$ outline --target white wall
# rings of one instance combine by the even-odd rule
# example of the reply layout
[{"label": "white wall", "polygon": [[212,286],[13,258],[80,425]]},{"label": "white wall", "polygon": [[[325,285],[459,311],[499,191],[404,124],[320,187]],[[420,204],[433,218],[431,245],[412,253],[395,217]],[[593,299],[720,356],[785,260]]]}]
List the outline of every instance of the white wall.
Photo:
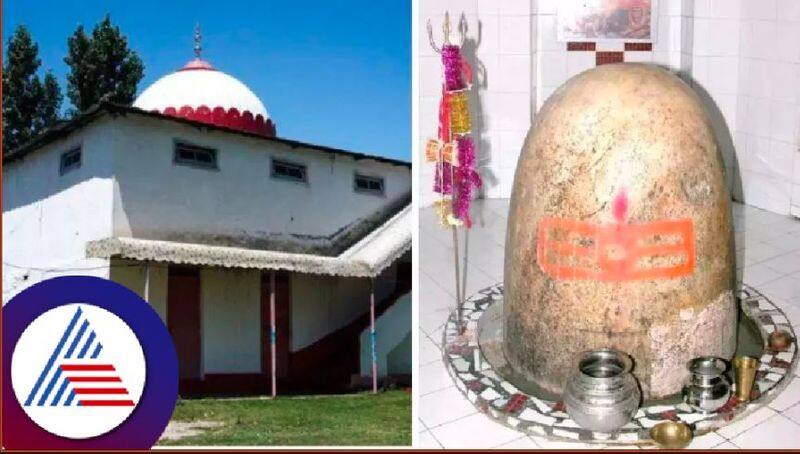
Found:
[{"label": "white wall", "polygon": [[[625,53],[625,61],[653,63],[673,70],[694,87],[708,108],[725,163],[728,185],[737,200],[778,213],[800,215],[800,22],[800,0],[658,0],[657,38],[651,51]],[[488,87],[478,87],[477,96],[492,105],[492,93],[516,93],[514,102],[499,103],[493,108],[479,110],[485,129],[478,132],[489,139],[480,149],[484,165],[483,174],[489,187],[483,194],[488,197],[509,197],[515,164],[527,125],[535,119],[535,113],[553,92],[570,77],[595,65],[595,52],[567,51],[566,44],[556,40],[557,0],[516,0],[488,1],[422,0],[420,12],[423,25],[429,17],[434,25],[435,37],[440,40],[440,26],[444,11],[449,10],[454,16],[463,10],[470,23],[470,36],[476,40],[479,23],[484,36],[471,63],[484,67]],[[429,46],[424,25],[420,30],[420,152],[426,139],[436,133],[441,64]],[[422,204],[429,204],[434,198],[431,188],[433,166],[419,159],[423,166],[421,186]],[[493,63],[510,54],[530,58],[532,70],[518,69],[509,75],[509,67]],[[623,42],[597,42],[597,51],[623,51]],[[535,107],[528,114],[517,106],[523,97]],[[520,17],[529,11],[527,22]]]},{"label": "white wall", "polygon": [[201,316],[203,373],[257,373],[261,371],[261,353],[260,272],[256,270],[202,269],[200,274],[201,282]]},{"label": "white wall", "polygon": [[[408,167],[366,159],[360,160],[308,149],[293,149],[288,146],[233,134],[204,130],[174,122],[129,116],[117,118],[115,127],[120,137],[114,152],[116,178],[114,216],[114,235],[191,242],[224,241],[224,237],[266,239],[272,235],[291,234],[316,236],[328,236],[410,193],[410,171]],[[210,170],[173,164],[173,148],[175,138],[218,149],[219,170]],[[308,165],[309,185],[270,178],[270,157],[281,158]],[[385,177],[386,197],[354,193],[353,178],[356,171]]]},{"label": "white wall", "polygon": [[[101,120],[63,140],[52,143],[20,160],[3,164],[3,299],[4,303],[20,291],[42,280],[62,275],[76,274],[109,277],[108,260],[85,258],[85,242],[111,236],[112,183],[110,154],[106,152],[113,142],[113,134],[106,121]],[[82,166],[60,176],[60,155],[77,145],[82,145]]]},{"label": "white wall", "polygon": [[[407,342],[412,324],[411,295],[410,293],[399,298],[397,302],[376,320],[376,356],[378,368],[378,376],[382,377],[388,374],[412,374],[411,359],[411,349]],[[372,351],[370,337],[370,328],[368,327],[360,334],[360,370],[362,376],[372,376]]]},{"label": "white wall", "polygon": [[738,194],[746,203],[778,213],[800,216],[800,141],[797,136],[800,129],[800,2],[793,0],[769,0],[759,1],[741,0],[737,106],[737,121],[733,127],[738,160],[741,189]]},{"label": "white wall", "polygon": [[145,300],[147,300],[163,321],[166,323],[167,319],[167,289],[168,267],[166,264],[151,264],[149,267],[149,288],[146,293],[147,267],[139,262],[114,259],[111,262],[109,279],[122,285],[133,291]]},{"label": "white wall", "polygon": [[[309,346],[330,333],[342,328],[369,310],[370,280],[366,278],[347,278],[294,273],[291,276],[291,351],[297,351]],[[376,280],[376,303],[380,302],[393,288],[397,272],[395,264],[386,269]]]}]

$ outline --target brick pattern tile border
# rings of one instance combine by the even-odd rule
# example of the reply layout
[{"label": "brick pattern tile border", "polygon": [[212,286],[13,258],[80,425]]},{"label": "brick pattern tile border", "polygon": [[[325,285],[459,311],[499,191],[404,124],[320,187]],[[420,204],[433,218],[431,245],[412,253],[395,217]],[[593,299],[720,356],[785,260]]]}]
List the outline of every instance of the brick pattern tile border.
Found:
[{"label": "brick pattern tile border", "polygon": [[625,52],[651,52],[653,47],[652,43],[648,42],[624,42],[624,51],[597,51],[597,42],[582,42],[570,41],[566,43],[566,50],[569,52],[595,52],[595,62],[596,66],[611,63],[620,63],[625,61]]},{"label": "brick pattern tile border", "polygon": [[624,51],[652,51],[652,43],[642,42],[626,42],[624,45]]},{"label": "brick pattern tile border", "polygon": [[596,54],[596,66],[613,63],[620,63],[624,62],[624,52],[620,51],[598,51]]},{"label": "brick pattern tile border", "polygon": [[596,42],[567,42],[567,51],[596,51]]}]

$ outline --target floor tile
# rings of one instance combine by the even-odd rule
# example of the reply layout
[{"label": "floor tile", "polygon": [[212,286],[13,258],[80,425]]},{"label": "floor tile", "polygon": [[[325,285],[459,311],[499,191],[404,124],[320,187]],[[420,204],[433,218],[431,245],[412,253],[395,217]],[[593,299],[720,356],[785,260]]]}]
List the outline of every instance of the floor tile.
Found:
[{"label": "floor tile", "polygon": [[[420,418],[428,428],[433,428],[447,422],[452,421],[477,412],[476,408],[462,395],[458,389],[453,386],[445,389],[419,397],[419,410]],[[425,377],[421,373],[420,377]]]},{"label": "floor tile", "polygon": [[723,443],[727,441],[727,440],[718,434],[713,432],[705,434],[699,437],[694,438],[691,443],[687,447],[687,449],[708,449],[714,447]]},{"label": "floor tile", "polygon": [[[765,242],[772,245],[776,246],[784,250],[789,251],[800,252],[800,237],[794,232],[790,232],[784,234],[781,236]],[[799,224],[800,224],[800,221],[793,221]]]},{"label": "floor tile", "polygon": [[532,437],[531,437],[541,449],[598,449],[602,448],[602,445],[582,443],[578,442],[560,441],[552,440],[541,437]]},{"label": "floor tile", "polygon": [[528,449],[526,450],[534,449],[538,449],[539,447],[532,439],[526,436],[523,436],[510,442],[497,446],[498,449]]},{"label": "floor tile", "polygon": [[759,409],[741,419],[736,421],[721,428],[716,432],[726,439],[730,439],[759,424],[776,414],[776,411],[767,407],[763,407]]},{"label": "floor tile", "polygon": [[455,300],[451,293],[447,290],[443,288],[432,278],[425,272],[419,274],[420,306],[420,314],[423,315],[435,311],[448,309],[455,305]]},{"label": "floor tile", "polygon": [[782,414],[797,423],[800,424],[800,404],[797,404],[793,406],[784,411]]},{"label": "floor tile", "polygon": [[772,301],[777,304],[786,315],[792,325],[795,329],[795,331],[800,331],[800,304],[791,304],[777,300]]},{"label": "floor tile", "polygon": [[520,432],[496,423],[480,412],[430,430],[445,448],[493,448],[520,438]]},{"label": "floor tile", "polygon": [[425,334],[419,336],[419,365],[422,366],[437,361],[442,362],[442,354],[440,348]]},{"label": "floor tile", "polygon": [[800,302],[800,278],[792,276],[785,276],[775,280],[765,283],[758,287],[762,293],[769,297],[775,297],[781,300],[789,302]]},{"label": "floor tile", "polygon": [[[795,378],[777,395],[773,401],[769,403],[769,407],[778,411],[783,411],[791,407],[800,402],[800,379]],[[800,439],[800,433],[798,438]]]},{"label": "floor tile", "polygon": [[419,373],[421,377],[424,377],[424,380],[420,380],[418,386],[420,395],[422,396],[435,391],[454,386],[454,383],[446,369],[443,361],[437,361],[427,364],[419,366]]},{"label": "floor tile", "polygon": [[737,256],[736,254],[737,263],[740,263],[745,266],[751,265],[757,263],[782,255],[785,251],[775,246],[760,242],[751,242],[746,243],[742,249],[737,250]]},{"label": "floor tile", "polygon": [[737,279],[748,285],[756,287],[767,282],[773,281],[787,274],[768,266],[765,261],[757,264],[746,266],[742,269],[737,271]]},{"label": "floor tile", "polygon": [[769,449],[792,448],[800,448],[800,425],[782,415],[778,414],[768,419],[762,423],[744,432],[731,440],[736,446],[747,449]]},{"label": "floor tile", "polygon": [[439,449],[443,447],[430,432],[427,430],[420,434],[414,448],[431,449]]},{"label": "floor tile", "polygon": [[[792,274],[800,271],[800,252],[788,252],[790,253],[780,255],[776,257],[766,260],[760,264],[775,270],[783,275]],[[752,285],[758,285],[757,283]]]}]

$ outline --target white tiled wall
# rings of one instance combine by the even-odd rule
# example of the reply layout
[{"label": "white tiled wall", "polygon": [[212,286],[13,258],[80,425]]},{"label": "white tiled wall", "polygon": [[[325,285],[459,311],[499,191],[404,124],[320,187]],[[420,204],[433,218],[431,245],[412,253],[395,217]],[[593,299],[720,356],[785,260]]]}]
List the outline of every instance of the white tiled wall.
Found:
[{"label": "white tiled wall", "polygon": [[[625,52],[625,61],[651,62],[677,72],[694,87],[708,107],[725,162],[729,186],[737,200],[778,213],[800,215],[800,22],[800,0],[659,0],[658,5],[657,37],[650,52]],[[514,167],[526,132],[538,109],[555,89],[575,74],[595,66],[595,52],[566,51],[566,43],[556,41],[556,0],[421,0],[422,21],[432,19],[438,41],[444,11],[449,10],[454,16],[463,11],[468,21],[473,53],[466,53],[484,78],[475,91],[473,114],[481,117],[475,135],[479,145],[480,164],[486,187],[482,194],[491,198],[504,198],[510,195]],[[440,90],[441,62],[428,46],[425,27],[420,27],[422,33],[420,113],[422,142],[436,134],[437,106]],[[422,203],[432,202],[432,166],[423,163]],[[597,42],[597,50],[623,50],[623,43]]]},{"label": "white tiled wall", "polygon": [[733,130],[738,166],[737,180],[741,185],[734,194],[746,203],[778,213],[800,215],[800,156],[798,134],[800,125],[800,2],[793,0],[740,0],[738,75],[736,121]]},{"label": "white tiled wall", "polygon": [[[449,10],[454,29],[459,17],[463,13],[468,25],[467,41],[463,51],[473,68],[475,79],[471,101],[473,136],[477,146],[479,170],[484,180],[483,196],[490,198],[509,197],[513,174],[524,138],[531,124],[535,82],[534,69],[536,50],[532,37],[535,25],[532,21],[532,0],[422,0],[420,6],[420,105],[420,150],[424,150],[425,141],[437,135],[438,107],[441,90],[442,67],[440,57],[429,46],[425,22],[430,19],[437,45],[441,45],[444,12]],[[421,160],[421,204],[426,205],[436,199],[432,189],[434,166]],[[458,32],[452,32],[452,41],[458,41]]]}]

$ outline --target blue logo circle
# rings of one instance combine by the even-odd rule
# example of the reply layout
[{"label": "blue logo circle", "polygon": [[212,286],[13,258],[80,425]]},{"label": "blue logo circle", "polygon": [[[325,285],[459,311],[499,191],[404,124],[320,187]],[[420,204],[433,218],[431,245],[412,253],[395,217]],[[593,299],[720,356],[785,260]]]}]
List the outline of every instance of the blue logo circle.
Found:
[{"label": "blue logo circle", "polygon": [[125,287],[109,280],[86,276],[66,276],[43,281],[19,293],[2,308],[3,392],[3,440],[5,449],[149,449],[158,440],[172,415],[178,395],[178,372],[177,357],[171,337],[159,316],[147,302]]}]

